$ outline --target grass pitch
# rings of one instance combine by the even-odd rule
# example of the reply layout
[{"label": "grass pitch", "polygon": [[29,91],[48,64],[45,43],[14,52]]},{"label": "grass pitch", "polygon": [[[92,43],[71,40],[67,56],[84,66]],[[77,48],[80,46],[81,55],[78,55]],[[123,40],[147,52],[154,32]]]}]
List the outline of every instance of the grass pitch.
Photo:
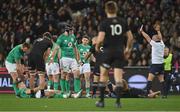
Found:
[{"label": "grass pitch", "polygon": [[95,107],[95,103],[98,99],[83,98],[75,99],[71,98],[67,99],[24,99],[16,98],[14,94],[0,94],[0,111],[4,111],[2,112],[9,111],[35,111],[47,111],[45,112],[52,111],[180,111],[180,95],[174,96],[170,96],[166,99],[162,99],[158,98],[154,99],[142,98],[124,98],[121,100],[123,104],[123,107],[118,109],[119,108],[115,108],[114,105],[115,99],[109,98],[105,99],[105,107],[103,108],[99,108]]}]

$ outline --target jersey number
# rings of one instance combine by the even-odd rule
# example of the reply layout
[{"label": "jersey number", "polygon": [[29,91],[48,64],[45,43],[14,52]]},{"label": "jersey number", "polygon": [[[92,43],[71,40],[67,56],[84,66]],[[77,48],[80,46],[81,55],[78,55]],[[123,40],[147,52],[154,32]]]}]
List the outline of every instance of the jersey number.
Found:
[{"label": "jersey number", "polygon": [[110,25],[111,29],[111,32],[112,36],[116,35],[120,35],[122,32],[122,26],[119,24],[115,24],[117,25]]}]

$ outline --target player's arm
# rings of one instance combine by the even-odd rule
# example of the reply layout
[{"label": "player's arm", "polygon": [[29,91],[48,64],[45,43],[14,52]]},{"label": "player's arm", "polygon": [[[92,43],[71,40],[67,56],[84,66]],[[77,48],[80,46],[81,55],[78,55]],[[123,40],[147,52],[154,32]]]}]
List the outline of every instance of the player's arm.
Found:
[{"label": "player's arm", "polygon": [[78,45],[76,40],[75,43],[73,45],[74,50],[75,54],[75,57],[78,63],[81,63],[80,57],[80,53],[78,49]]},{"label": "player's arm", "polygon": [[127,60],[130,56],[131,51],[132,47],[133,37],[132,33],[129,29],[126,33],[127,38],[127,42],[126,47],[124,51],[125,60],[126,58]]},{"label": "player's arm", "polygon": [[49,55],[51,51],[51,48],[47,48],[47,49],[44,53],[44,57],[43,55],[44,60],[47,60]]},{"label": "player's arm", "polygon": [[78,48],[75,46],[74,48],[76,59],[78,62],[79,64],[81,62],[80,58],[80,54]]},{"label": "player's arm", "polygon": [[99,52],[100,52],[100,47],[104,40],[105,36],[105,32],[100,31],[98,34],[97,41],[96,45],[95,46],[96,51]]},{"label": "player's arm", "polygon": [[77,42],[75,40],[75,43],[73,45],[75,56],[76,59],[79,64],[81,62],[80,57],[80,51],[79,53]]},{"label": "player's arm", "polygon": [[16,67],[18,75],[21,75],[23,72],[24,71],[21,64],[21,59],[17,59],[16,61],[15,59],[16,65],[17,69]]},{"label": "player's arm", "polygon": [[157,31],[158,35],[159,39],[160,38],[161,41],[162,39],[162,35],[160,31],[160,25],[158,24],[154,26],[154,29]]},{"label": "player's arm", "polygon": [[56,54],[56,52],[57,54],[60,48],[58,45],[56,46],[55,47],[52,52],[50,59],[50,62],[53,62],[54,58],[54,57]]},{"label": "player's arm", "polygon": [[90,52],[88,52],[86,56],[85,54],[85,61],[86,61],[91,57],[92,53]]},{"label": "player's arm", "polygon": [[21,60],[22,56],[21,56],[17,53],[16,52],[14,56],[15,58],[16,67],[18,75],[20,75],[24,72],[23,68],[24,69],[22,65],[21,64]]},{"label": "player's arm", "polygon": [[126,46],[127,44],[126,48],[128,49],[131,49],[132,48],[133,38],[132,32],[130,30],[126,32],[126,36],[128,37],[127,42]]},{"label": "player's arm", "polygon": [[61,49],[59,47],[58,54],[58,59],[62,58],[61,57]]},{"label": "player's arm", "polygon": [[140,31],[144,38],[150,43],[151,39],[149,35],[143,31],[143,24],[140,29]]}]

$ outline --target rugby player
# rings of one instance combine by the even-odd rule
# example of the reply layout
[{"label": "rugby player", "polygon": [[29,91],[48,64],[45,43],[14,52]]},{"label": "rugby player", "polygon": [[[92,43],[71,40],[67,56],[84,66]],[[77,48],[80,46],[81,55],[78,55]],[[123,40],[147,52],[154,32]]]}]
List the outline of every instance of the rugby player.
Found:
[{"label": "rugby player", "polygon": [[[30,78],[30,88],[33,89],[34,87],[34,79],[36,74],[40,75],[39,76],[39,86],[40,86],[42,90],[42,92],[45,87],[45,61],[49,55],[50,53],[51,48],[53,47],[53,43],[51,38],[52,36],[49,32],[45,32],[43,35],[43,37],[41,38],[36,39],[33,44],[32,48],[28,56],[28,65],[30,69],[29,68]],[[52,57],[54,57],[53,54]]]},{"label": "rugby player", "polygon": [[28,43],[25,43],[18,45],[13,48],[9,53],[6,59],[5,63],[6,69],[7,67],[8,72],[11,76],[13,80],[13,82],[17,82],[15,81],[18,80],[18,77],[23,74],[23,73],[25,69],[23,65],[21,64],[21,60],[26,52],[29,50],[30,46]]},{"label": "rugby player", "polygon": [[[46,71],[48,78],[48,80],[47,89],[50,90],[50,88],[53,84],[54,90],[58,90],[59,82],[58,84],[59,80],[59,76],[60,72],[59,69],[60,71],[59,65],[60,53],[59,49],[60,50],[58,46],[54,41],[54,40],[57,38],[53,36],[53,42],[53,46],[47,60],[46,61]],[[53,53],[53,51],[55,52],[54,57],[51,57]]]},{"label": "rugby player", "polygon": [[[121,107],[120,98],[120,94],[122,90],[123,86],[122,82],[123,72],[123,68],[125,59],[129,57],[132,45],[132,43],[133,37],[131,32],[128,28],[128,26],[127,22],[123,18],[117,17],[117,13],[118,9],[116,2],[112,1],[108,1],[105,5],[105,10],[107,17],[107,19],[106,19],[100,23],[99,31],[98,36],[96,47],[96,51],[100,51],[100,47],[102,43],[104,48],[103,52],[103,56],[102,63],[100,67],[100,80],[99,84],[100,94],[100,99],[96,104],[97,107],[103,107],[105,106],[104,101],[104,93],[105,89],[108,79],[108,73],[110,68],[112,67],[114,70],[114,77],[115,81],[116,89],[115,91],[117,96],[115,104],[116,107],[119,108]],[[128,38],[127,41],[126,48],[125,48],[124,41],[124,37],[125,33]]]},{"label": "rugby player", "polygon": [[89,37],[86,35],[85,34],[82,38],[82,44],[80,44],[79,43],[78,48],[80,55],[81,62],[84,64],[80,65],[80,74],[84,74],[85,80],[86,95],[86,97],[90,97],[91,96],[90,93],[90,77],[91,71],[90,64],[89,60],[86,60],[86,57],[91,47],[92,46],[88,45],[89,41]]},{"label": "rugby player", "polygon": [[61,78],[60,82],[61,90],[62,93],[68,93],[66,94],[70,95],[70,83],[65,79],[69,79],[69,73],[72,72],[74,76],[74,90],[75,94],[74,97],[77,98],[81,95],[80,78],[80,74],[78,62],[80,61],[79,55],[77,47],[77,43],[76,38],[73,33],[72,28],[70,25],[67,25],[65,29],[65,32],[59,36],[56,42],[59,46],[61,50],[61,53],[60,66],[62,70],[61,73]]}]

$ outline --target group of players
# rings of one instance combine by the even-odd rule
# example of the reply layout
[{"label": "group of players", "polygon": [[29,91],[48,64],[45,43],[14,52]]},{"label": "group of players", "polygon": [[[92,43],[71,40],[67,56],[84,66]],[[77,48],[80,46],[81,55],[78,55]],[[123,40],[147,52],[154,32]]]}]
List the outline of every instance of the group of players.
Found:
[{"label": "group of players", "polygon": [[[104,101],[106,87],[109,80],[108,75],[110,68],[112,67],[114,71],[115,89],[112,89],[112,84],[109,85],[110,92],[115,94],[116,98],[115,107],[121,107],[120,98],[123,92],[139,91],[138,94],[142,94],[144,96],[153,97],[160,92],[155,92],[155,93],[151,91],[152,81],[155,75],[158,75],[162,88],[161,92],[165,96],[165,86],[163,74],[164,52],[164,48],[165,46],[162,40],[162,36],[160,32],[160,26],[156,24],[154,27],[157,33],[151,39],[143,30],[143,25],[140,29],[140,31],[147,41],[151,44],[152,48],[152,64],[149,75],[148,80],[147,90],[145,93],[144,91],[135,89],[135,90],[127,88],[126,83],[123,79],[123,68],[125,64],[125,60],[129,58],[132,46],[132,42],[133,36],[131,32],[128,27],[127,22],[123,19],[117,16],[117,12],[118,10],[116,2],[110,1],[105,4],[105,11],[107,15],[107,19],[103,20],[99,27],[99,31],[98,36],[92,39],[92,46],[89,45],[89,37],[85,35],[82,38],[82,43],[78,45],[72,28],[69,24],[65,28],[65,32],[58,37],[56,41],[54,41],[54,37],[48,32],[44,33],[42,37],[38,39],[33,43],[32,47],[26,43],[21,44],[12,49],[6,59],[6,67],[8,71],[11,75],[13,80],[13,85],[16,95],[22,97],[36,97],[38,98],[46,96],[47,97],[66,98],[71,96],[70,74],[73,74],[74,84],[74,92],[73,97],[76,98],[80,97],[82,92],[80,76],[83,74],[85,79],[86,97],[90,97],[90,79],[91,69],[89,59],[91,59],[96,62],[94,68],[93,72],[94,76],[92,85],[93,89],[92,96],[95,97],[97,88],[99,88],[100,94],[100,100],[96,104],[97,107],[105,107]],[[28,67],[26,67],[21,63],[21,59],[28,50]],[[30,88],[27,88],[24,83],[24,80],[28,78],[23,74],[29,74]],[[35,75],[39,75],[39,80],[38,87],[35,87]],[[126,45],[124,43],[124,36],[128,37]],[[48,77],[48,82],[46,85],[45,78],[46,73]],[[54,90],[48,91],[53,85]],[[47,84],[47,91],[45,89]],[[59,92],[59,87],[61,88]]]}]

